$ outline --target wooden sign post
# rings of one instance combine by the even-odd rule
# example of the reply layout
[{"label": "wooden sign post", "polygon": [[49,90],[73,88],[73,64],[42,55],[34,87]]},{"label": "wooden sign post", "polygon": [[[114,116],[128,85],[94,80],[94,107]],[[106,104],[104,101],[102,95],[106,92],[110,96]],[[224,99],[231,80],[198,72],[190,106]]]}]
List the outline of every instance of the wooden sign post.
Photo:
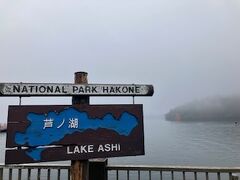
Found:
[{"label": "wooden sign post", "polygon": [[[115,84],[88,84],[88,74],[85,72],[76,72],[74,76],[74,84],[40,83],[0,83],[0,96],[72,96],[72,105],[45,105],[23,106],[9,106],[6,150],[5,157],[5,164],[11,164],[34,163],[42,162],[71,160],[71,165],[70,174],[72,180],[88,180],[93,177],[88,174],[93,171],[91,164],[87,159],[144,155],[143,108],[142,104],[100,105],[90,105],[89,100],[91,96],[153,96],[153,85]],[[99,175],[96,179],[100,180]]]},{"label": "wooden sign post", "polygon": [[[72,160],[71,163],[71,168],[70,173],[71,171],[71,176],[72,180],[88,180],[89,165],[89,161],[87,160],[80,160],[82,161],[76,160]],[[74,83],[77,84],[86,84],[88,83],[88,79],[87,75],[89,75],[85,72],[76,72],[75,74]],[[72,99],[72,103],[73,105],[78,104],[89,104],[89,96],[73,96]]]}]

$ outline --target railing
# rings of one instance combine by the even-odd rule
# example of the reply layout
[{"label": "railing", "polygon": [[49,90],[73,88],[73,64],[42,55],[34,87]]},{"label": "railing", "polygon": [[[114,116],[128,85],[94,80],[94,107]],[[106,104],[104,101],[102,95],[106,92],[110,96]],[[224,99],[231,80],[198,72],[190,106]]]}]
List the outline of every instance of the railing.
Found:
[{"label": "railing", "polygon": [[40,165],[0,165],[0,180],[50,180],[54,179],[61,180],[70,180],[70,167],[71,166],[50,164],[46,165],[38,164]]},{"label": "railing", "polygon": [[[111,165],[107,166],[108,180],[238,180],[238,173],[240,173],[240,167],[203,167],[181,166],[152,166],[124,165]],[[37,165],[0,165],[0,180],[53,180],[70,180],[70,165],[48,164],[39,164]]]},{"label": "railing", "polygon": [[127,165],[125,166],[121,166],[115,165],[117,166],[109,166],[107,167],[108,173],[108,177],[110,177],[110,180],[166,180],[238,180],[238,175],[235,173],[240,173],[240,167],[203,167],[181,166],[135,166],[137,165],[131,166]]}]

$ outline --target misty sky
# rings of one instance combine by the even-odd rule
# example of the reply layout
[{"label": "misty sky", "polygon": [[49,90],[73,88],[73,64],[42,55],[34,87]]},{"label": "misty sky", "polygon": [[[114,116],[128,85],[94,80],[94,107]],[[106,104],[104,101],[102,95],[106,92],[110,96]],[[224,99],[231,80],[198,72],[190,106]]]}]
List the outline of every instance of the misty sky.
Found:
[{"label": "misty sky", "polygon": [[[90,83],[128,83],[153,84],[155,88],[155,93],[153,97],[136,98],[136,103],[144,103],[144,115],[155,115],[162,114],[175,106],[192,100],[210,96],[240,94],[240,85],[239,81],[240,67],[240,0],[123,0],[119,1],[113,0],[81,0],[77,1],[55,0],[48,1],[44,0],[24,0],[20,1],[0,0],[0,82],[73,82],[73,74],[77,71],[85,71],[89,73],[88,78]],[[71,104],[70,98],[23,98],[23,104]],[[6,121],[8,104],[18,104],[18,98],[0,97],[0,121]],[[131,98],[92,98],[91,103],[131,103]]]}]

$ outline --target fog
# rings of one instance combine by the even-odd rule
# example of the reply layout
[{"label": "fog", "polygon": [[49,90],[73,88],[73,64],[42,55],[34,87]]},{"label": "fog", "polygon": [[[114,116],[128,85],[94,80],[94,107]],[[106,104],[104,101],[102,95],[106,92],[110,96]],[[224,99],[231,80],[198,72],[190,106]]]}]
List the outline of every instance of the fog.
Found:
[{"label": "fog", "polygon": [[[236,0],[203,0],[199,1],[185,0],[130,0],[115,1],[105,0],[101,1],[93,0],[72,1],[56,0],[48,1],[44,0],[38,1],[23,0],[19,2],[15,1],[0,0],[0,82],[73,82],[74,71],[84,71],[88,72],[89,83],[126,83],[153,84],[155,89],[154,97],[146,97],[136,98],[136,103],[143,103],[145,116],[158,116],[178,105],[197,99],[219,95],[224,96],[240,94],[239,74],[240,62],[240,34],[240,2]],[[23,98],[22,104],[71,104],[71,98]],[[0,121],[7,121],[7,108],[9,104],[18,104],[18,98],[0,97]],[[131,97],[117,98],[104,97],[102,98],[91,98],[91,104],[120,103],[132,103]]]}]

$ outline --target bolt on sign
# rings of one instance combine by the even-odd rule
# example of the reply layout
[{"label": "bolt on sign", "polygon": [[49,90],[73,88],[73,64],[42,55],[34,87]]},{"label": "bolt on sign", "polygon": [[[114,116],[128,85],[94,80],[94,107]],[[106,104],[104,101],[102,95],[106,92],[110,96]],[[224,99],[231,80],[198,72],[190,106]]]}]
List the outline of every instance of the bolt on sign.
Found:
[{"label": "bolt on sign", "polygon": [[5,164],[31,163],[51,161],[74,160],[84,160],[94,158],[99,158],[144,155],[143,111],[143,105],[127,105],[68,105],[28,106],[9,106],[6,151]]},{"label": "bolt on sign", "polygon": [[153,86],[151,85],[123,84],[83,84],[79,85],[75,84],[67,84],[47,83],[0,83],[0,96],[73,96],[77,95],[100,96],[153,96]]}]

